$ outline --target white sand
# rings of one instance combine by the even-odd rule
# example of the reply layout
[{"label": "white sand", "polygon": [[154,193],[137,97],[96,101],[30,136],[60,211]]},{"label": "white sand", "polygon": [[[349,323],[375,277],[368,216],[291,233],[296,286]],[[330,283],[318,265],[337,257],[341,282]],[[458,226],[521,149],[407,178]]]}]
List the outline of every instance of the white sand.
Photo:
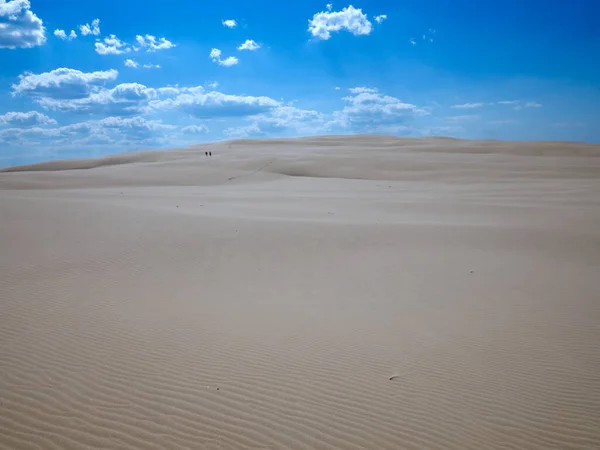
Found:
[{"label": "white sand", "polygon": [[99,160],[52,162],[0,175],[0,448],[7,449],[504,449],[600,449],[600,147],[584,144],[475,142],[436,138],[416,140],[371,136],[265,141],[239,141],[172,151],[123,155]]}]

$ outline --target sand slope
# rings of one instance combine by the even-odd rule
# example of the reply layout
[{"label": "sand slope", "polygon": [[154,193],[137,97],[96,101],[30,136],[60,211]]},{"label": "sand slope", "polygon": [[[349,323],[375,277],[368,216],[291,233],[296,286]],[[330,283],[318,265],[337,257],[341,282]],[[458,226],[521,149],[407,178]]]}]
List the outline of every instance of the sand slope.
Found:
[{"label": "sand slope", "polygon": [[381,136],[327,137],[286,140],[242,140],[169,151],[127,154],[96,160],[54,162],[3,170],[0,180],[0,449],[25,449],[579,449],[600,449],[600,147],[585,144],[480,142],[438,138],[413,140]]}]

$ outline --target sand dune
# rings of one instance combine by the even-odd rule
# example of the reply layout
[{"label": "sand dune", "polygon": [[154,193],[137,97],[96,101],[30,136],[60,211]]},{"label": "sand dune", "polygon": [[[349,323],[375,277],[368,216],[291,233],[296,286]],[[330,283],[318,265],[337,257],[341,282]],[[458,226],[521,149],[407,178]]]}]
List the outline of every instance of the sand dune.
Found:
[{"label": "sand dune", "polygon": [[324,137],[296,139],[233,141],[168,151],[131,153],[94,160],[59,161],[2,170],[0,183],[0,449],[32,449],[598,449],[600,443],[600,147],[586,144],[485,142],[435,138],[413,140],[382,136]]}]

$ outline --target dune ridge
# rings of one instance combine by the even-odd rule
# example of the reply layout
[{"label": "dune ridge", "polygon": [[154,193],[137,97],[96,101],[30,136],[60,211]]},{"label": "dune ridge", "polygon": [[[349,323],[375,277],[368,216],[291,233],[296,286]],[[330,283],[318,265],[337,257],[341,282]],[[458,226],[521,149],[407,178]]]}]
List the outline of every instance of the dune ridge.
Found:
[{"label": "dune ridge", "polygon": [[600,146],[569,143],[514,143],[465,141],[441,138],[407,139],[384,136],[328,136],[297,139],[232,141],[174,150],[118,155],[97,160],[63,161],[6,169],[0,175],[0,448],[11,449],[520,449],[594,449],[600,447],[600,283]]}]

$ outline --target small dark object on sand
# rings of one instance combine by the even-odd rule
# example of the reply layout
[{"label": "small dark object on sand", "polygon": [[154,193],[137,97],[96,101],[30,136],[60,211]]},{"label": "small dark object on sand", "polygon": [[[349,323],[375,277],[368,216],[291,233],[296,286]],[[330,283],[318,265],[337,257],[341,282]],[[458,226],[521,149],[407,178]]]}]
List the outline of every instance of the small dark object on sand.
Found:
[{"label": "small dark object on sand", "polygon": [[471,274],[474,273],[474,270],[471,270],[470,272]]},{"label": "small dark object on sand", "polygon": [[399,375],[395,375],[389,378],[390,381],[395,379],[399,378]]}]

